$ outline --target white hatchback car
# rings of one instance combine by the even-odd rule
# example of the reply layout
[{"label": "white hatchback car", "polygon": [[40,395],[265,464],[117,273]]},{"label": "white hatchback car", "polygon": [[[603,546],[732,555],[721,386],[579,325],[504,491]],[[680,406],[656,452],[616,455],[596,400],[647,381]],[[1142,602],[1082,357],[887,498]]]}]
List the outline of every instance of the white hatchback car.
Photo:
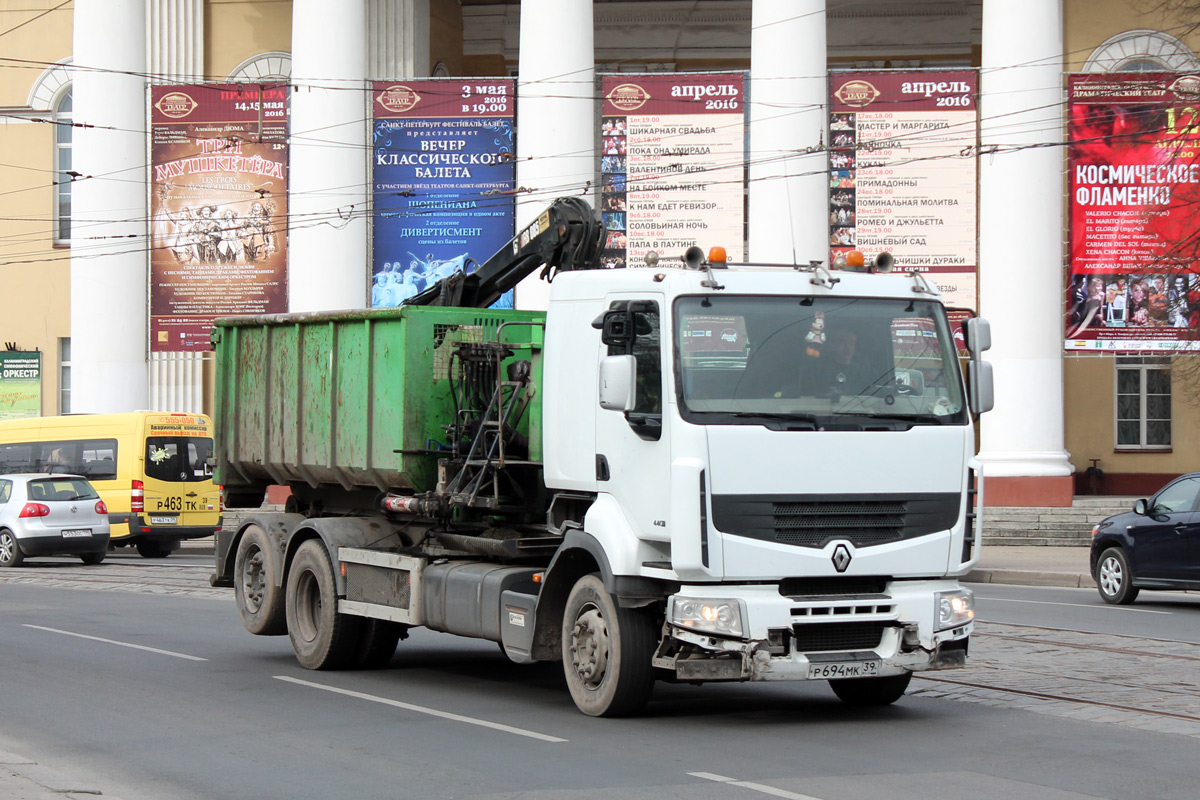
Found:
[{"label": "white hatchback car", "polygon": [[87,479],[79,476],[54,474],[15,474],[0,476],[0,567],[15,567],[29,556],[62,555],[78,556],[86,564],[98,564],[105,558],[110,536],[107,508]]}]

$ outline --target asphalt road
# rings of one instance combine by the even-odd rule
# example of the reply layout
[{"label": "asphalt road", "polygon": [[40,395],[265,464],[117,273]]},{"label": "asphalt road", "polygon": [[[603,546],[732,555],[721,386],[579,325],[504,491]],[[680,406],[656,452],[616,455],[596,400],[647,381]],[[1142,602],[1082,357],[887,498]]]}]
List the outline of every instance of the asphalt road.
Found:
[{"label": "asphalt road", "polygon": [[[160,563],[114,556],[96,569],[65,561],[0,574],[0,749],[32,757],[74,786],[129,800],[209,798],[518,798],[533,800],[784,797],[801,800],[960,799],[1193,798],[1200,768],[1195,759],[1200,724],[1189,727],[1170,715],[1196,701],[1194,682],[1200,599],[1188,596],[1121,609],[1105,606],[1088,590],[979,586],[980,630],[972,644],[973,668],[943,673],[962,685],[919,680],[897,706],[871,711],[847,710],[824,684],[659,685],[643,718],[601,721],[580,716],[568,698],[558,665],[513,666],[493,644],[418,630],[402,644],[389,669],[377,672],[308,672],[295,663],[286,637],[253,637],[241,629],[229,591],[206,588],[208,559],[178,555]],[[1063,686],[1093,689],[1117,668],[1116,644],[1142,660],[1145,686],[1120,673],[1124,705],[1098,706],[1091,696],[1062,699]],[[1154,683],[1180,687],[1190,698],[1168,697],[1162,713],[1147,694]],[[1072,630],[1095,631],[1110,650],[1083,650]],[[1148,657],[1144,637],[1179,640]],[[1077,657],[1068,672],[1055,648]],[[1031,682],[1060,681],[1058,690]]]}]

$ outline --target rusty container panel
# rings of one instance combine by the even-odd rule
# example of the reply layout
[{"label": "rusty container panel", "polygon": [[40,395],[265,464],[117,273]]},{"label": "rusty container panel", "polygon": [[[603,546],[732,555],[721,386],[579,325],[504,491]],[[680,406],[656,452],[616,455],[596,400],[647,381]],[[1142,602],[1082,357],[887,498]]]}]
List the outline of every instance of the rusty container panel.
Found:
[{"label": "rusty container panel", "polygon": [[[213,335],[216,352],[215,419],[217,434],[217,480],[234,491],[274,484],[426,491],[435,487],[437,454],[454,414],[450,370],[456,341],[496,341],[498,336],[515,351],[514,358],[533,361],[535,384],[541,380],[542,312],[407,306],[397,309],[229,318],[218,320]],[[531,438],[531,458],[541,458],[541,392],[536,391],[520,430]]]}]

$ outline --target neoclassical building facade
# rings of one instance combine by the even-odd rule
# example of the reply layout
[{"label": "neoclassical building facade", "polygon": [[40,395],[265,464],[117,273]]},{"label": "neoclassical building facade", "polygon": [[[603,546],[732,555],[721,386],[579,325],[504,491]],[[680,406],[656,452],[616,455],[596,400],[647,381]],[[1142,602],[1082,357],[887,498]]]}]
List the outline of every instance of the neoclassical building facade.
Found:
[{"label": "neoclassical building facade", "polygon": [[[517,185],[532,190],[517,202],[517,226],[534,217],[544,203],[537,187],[594,191],[598,158],[597,77],[600,73],[747,70],[749,114],[748,250],[757,261],[828,252],[827,110],[829,70],[964,68],[979,70],[980,150],[978,173],[978,308],[993,324],[997,404],[981,421],[980,450],[994,505],[1066,505],[1077,492],[1142,493],[1189,469],[1200,440],[1200,412],[1180,357],[1064,354],[1065,76],[1069,73],[1200,72],[1188,22],[1151,13],[1132,0],[936,0],[842,4],[826,0],[525,0],[516,3],[487,0],[78,0],[67,6],[48,0],[0,1],[0,30],[8,31],[0,87],[4,144],[0,265],[8,300],[0,322],[5,343],[43,353],[43,414],[136,409],[210,410],[207,353],[150,353],[147,324],[149,224],[147,97],[153,84],[278,82],[290,91],[288,301],[292,312],[368,306],[371,228],[368,90],[371,81],[443,77],[515,77],[517,101]],[[535,308],[546,301],[542,284],[519,286],[517,304]],[[339,225],[294,223],[339,214]]]}]

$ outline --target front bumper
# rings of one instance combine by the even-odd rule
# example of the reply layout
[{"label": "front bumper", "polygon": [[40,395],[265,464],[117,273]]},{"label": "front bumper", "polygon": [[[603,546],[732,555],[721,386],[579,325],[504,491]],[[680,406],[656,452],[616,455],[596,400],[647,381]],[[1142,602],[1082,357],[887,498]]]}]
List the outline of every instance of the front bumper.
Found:
[{"label": "front bumper", "polygon": [[666,623],[654,666],[672,671],[680,681],[738,680],[745,681],[826,679],[833,664],[853,672],[854,665],[870,665],[870,675],[883,676],[964,666],[973,622],[935,633],[935,594],[960,588],[955,580],[894,581],[881,594],[790,597],[781,595],[777,586],[682,586],[675,598],[724,598],[741,604],[745,637],[723,637]]}]

